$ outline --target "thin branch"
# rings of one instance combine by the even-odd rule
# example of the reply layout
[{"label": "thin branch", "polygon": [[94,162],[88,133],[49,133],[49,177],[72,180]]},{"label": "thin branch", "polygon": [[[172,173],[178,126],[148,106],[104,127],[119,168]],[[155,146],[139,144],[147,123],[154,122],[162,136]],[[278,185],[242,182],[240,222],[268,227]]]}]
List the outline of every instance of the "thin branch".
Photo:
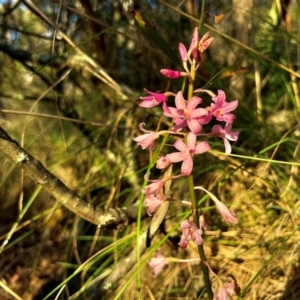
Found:
[{"label": "thin branch", "polygon": [[[14,140],[8,135],[4,129],[0,125],[0,151],[12,161],[16,164],[23,168],[26,173],[38,184],[42,186],[55,198],[75,214],[100,227],[113,228],[121,229],[131,221],[136,220],[138,206],[135,205],[128,207],[104,210],[98,207],[95,208],[91,203],[89,203],[79,196],[77,193],[70,189],[61,181],[51,173],[36,159],[26,151]],[[144,218],[147,214],[145,208],[143,212]]]},{"label": "thin branch", "polygon": [[[104,82],[112,88],[122,94],[122,89],[119,84],[112,79],[108,74],[106,70],[99,65],[95,60],[90,57],[83,51],[62,31],[58,29],[57,28],[57,33],[77,52],[83,61],[89,63],[99,74]],[[25,5],[37,16],[44,21],[50,26],[53,28],[56,28],[55,24],[51,21],[43,11],[31,0],[22,0],[24,4]],[[125,93],[124,96],[126,97]]]},{"label": "thin branch", "polygon": [[2,51],[8,55],[13,59],[17,60],[21,63],[34,74],[38,75],[41,79],[42,81],[48,85],[50,85],[51,84],[49,80],[43,75],[35,70],[30,64],[34,59],[34,55],[27,51],[24,51],[8,45],[0,43],[0,51]]},{"label": "thin branch", "polygon": [[58,57],[53,58],[51,54],[42,54],[38,55],[26,50],[23,50],[7,44],[1,43],[0,44],[0,50],[4,52],[12,58],[17,60],[24,64],[28,67],[27,64],[29,62],[33,64],[33,63],[37,63],[43,66],[48,65],[53,61],[55,67],[61,67],[64,63],[65,65],[66,58],[64,57]]},{"label": "thin branch", "polygon": [[[51,40],[53,39],[53,37],[40,34],[39,34],[25,30],[22,29],[15,25],[0,24],[0,27],[6,30],[8,30],[17,31],[18,33],[23,34],[29,36],[36,37],[40,39]],[[56,42],[61,42],[62,40],[61,38],[57,37],[56,38]]]},{"label": "thin branch", "polygon": [[13,12],[21,3],[21,1],[19,1],[15,3],[12,7],[8,7],[4,4],[3,6],[6,11],[3,13],[2,14],[2,18],[3,18],[13,13]]}]

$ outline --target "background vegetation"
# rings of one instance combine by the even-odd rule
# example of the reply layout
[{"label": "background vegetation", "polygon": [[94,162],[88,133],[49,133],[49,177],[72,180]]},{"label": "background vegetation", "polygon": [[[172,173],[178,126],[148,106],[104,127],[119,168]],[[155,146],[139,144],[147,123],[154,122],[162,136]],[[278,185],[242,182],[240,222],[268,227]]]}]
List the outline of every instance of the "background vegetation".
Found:
[{"label": "background vegetation", "polygon": [[[150,154],[138,148],[131,138],[140,134],[138,125],[142,122],[154,130],[160,118],[159,110],[147,110],[137,107],[144,88],[154,91],[180,90],[182,81],[165,79],[159,72],[162,68],[176,68],[179,42],[189,45],[191,34],[199,19],[201,1],[134,1],[92,1],[88,0],[46,1],[0,1],[0,125],[25,149],[85,200],[102,209],[129,207],[139,199]],[[209,83],[210,90],[225,89],[228,100],[240,100],[236,113],[235,129],[243,130],[233,148],[233,155],[224,156],[222,143],[214,143],[215,151],[200,157],[195,171],[195,184],[203,186],[215,194],[238,214],[239,224],[228,228],[211,209],[211,203],[205,198],[198,198],[208,202],[206,214],[211,228],[205,235],[205,249],[214,271],[229,279],[235,277],[241,289],[240,299],[300,299],[299,272],[299,129],[300,5],[298,0],[287,1],[255,0],[210,1],[205,3],[204,25],[201,33],[210,32],[215,41],[203,59],[196,85],[201,87]],[[164,239],[164,252],[170,256],[193,257],[197,251],[192,248],[180,253],[177,246],[180,238],[178,215],[184,220],[185,214],[177,204],[170,205],[168,212],[147,244],[148,248],[141,250],[141,259],[137,261],[137,235],[147,232],[151,219],[142,212],[139,221],[136,215],[124,225],[110,228],[98,228],[64,207],[46,191],[39,186],[22,170],[1,154],[0,183],[0,237],[2,245],[0,259],[0,299],[137,299],[200,299],[204,284],[197,267],[173,266],[153,280],[146,262]],[[185,181],[171,187],[172,197],[189,200]],[[140,13],[153,27],[154,36],[135,22],[131,9]],[[163,37],[166,44],[161,44],[158,36]]]}]

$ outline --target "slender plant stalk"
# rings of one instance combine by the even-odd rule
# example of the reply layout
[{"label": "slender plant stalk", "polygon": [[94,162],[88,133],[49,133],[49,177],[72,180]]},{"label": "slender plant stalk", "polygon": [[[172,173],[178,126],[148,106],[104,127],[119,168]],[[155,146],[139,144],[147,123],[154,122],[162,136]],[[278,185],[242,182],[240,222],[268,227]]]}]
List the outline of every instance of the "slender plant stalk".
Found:
[{"label": "slender plant stalk", "polygon": [[[212,294],[211,284],[209,276],[209,271],[207,267],[204,263],[207,260],[205,254],[203,245],[199,245],[198,250],[200,258],[200,265],[204,278],[208,299],[211,300],[213,299],[213,292]],[[194,186],[194,182],[193,175],[189,175],[188,177],[188,181],[190,197],[192,206],[193,218],[193,220],[198,229],[199,228],[200,228],[199,218],[199,214],[197,202],[195,194]],[[188,99],[190,99],[193,95],[194,87],[194,83],[196,72],[196,62],[194,59],[193,62],[191,66],[190,74],[191,76],[188,91]]]},{"label": "slender plant stalk", "polygon": [[[204,278],[208,299],[212,300],[213,299],[213,295],[211,287],[211,284],[209,276],[209,272],[207,266],[203,263],[207,260],[205,254],[203,245],[198,245],[198,250],[200,258],[200,265]],[[197,227],[200,228],[199,219],[199,212],[197,207],[197,203],[195,195],[193,175],[189,175],[191,176],[188,176],[188,182],[191,201],[193,213],[193,220]]]},{"label": "slender plant stalk", "polygon": [[201,9],[199,22],[198,27],[199,32],[201,32],[201,28],[204,21],[204,14],[205,4],[205,0],[202,0],[201,3]]}]

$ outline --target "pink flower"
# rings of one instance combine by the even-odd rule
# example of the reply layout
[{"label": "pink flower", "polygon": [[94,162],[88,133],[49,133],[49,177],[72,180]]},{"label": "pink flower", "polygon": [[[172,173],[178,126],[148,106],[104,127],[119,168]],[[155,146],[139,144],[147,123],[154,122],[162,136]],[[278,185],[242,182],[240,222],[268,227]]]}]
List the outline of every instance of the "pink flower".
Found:
[{"label": "pink flower", "polygon": [[165,76],[169,78],[173,78],[174,79],[179,78],[181,76],[181,72],[176,70],[165,69],[161,69],[161,71],[160,72]]},{"label": "pink flower", "polygon": [[157,161],[156,164],[156,168],[161,169],[162,169],[169,166],[172,162],[170,160],[167,156],[162,156],[164,157],[160,157]]},{"label": "pink flower", "polygon": [[163,202],[165,198],[163,196],[159,195],[150,194],[148,195],[147,195],[144,201],[144,205],[148,207],[147,212],[149,216],[152,216],[152,214]]},{"label": "pink flower", "polygon": [[165,93],[154,93],[145,89],[146,92],[149,96],[140,97],[140,98],[142,101],[139,105],[139,106],[149,108],[149,107],[153,107],[158,105],[162,102],[166,100],[166,96]]},{"label": "pink flower", "polygon": [[133,138],[134,141],[138,143],[139,147],[140,145],[142,149],[146,149],[148,146],[152,151],[155,147],[154,144],[155,140],[159,137],[159,134],[155,132],[145,130],[144,127],[145,123],[141,123],[140,126],[139,126],[142,131],[147,132],[147,133],[137,137]]},{"label": "pink flower", "polygon": [[175,125],[173,130],[178,131],[182,130],[187,125],[191,131],[196,134],[200,132],[202,128],[202,126],[199,121],[202,117],[207,115],[208,111],[204,108],[196,108],[198,104],[202,103],[202,99],[196,96],[192,97],[189,101],[186,101],[183,96],[181,91],[176,94],[175,100],[176,108],[172,107],[168,107],[168,111],[164,110],[164,116],[171,117],[176,125]]},{"label": "pink flower", "polygon": [[198,49],[200,52],[201,53],[205,51],[212,43],[214,39],[215,38],[209,38],[209,33],[206,33],[201,39],[198,44]]},{"label": "pink flower", "polygon": [[231,223],[236,224],[238,223],[238,220],[236,214],[229,209],[228,209],[226,205],[217,199],[213,199],[216,205],[216,207],[219,212],[227,223],[229,226]]},{"label": "pink flower", "polygon": [[226,154],[230,154],[231,152],[231,146],[228,140],[233,141],[237,141],[240,131],[231,131],[232,125],[232,123],[226,123],[225,127],[224,128],[220,125],[215,125],[212,127],[212,131],[211,133],[216,136],[220,137],[223,139],[225,148],[225,152]]},{"label": "pink flower", "polygon": [[228,224],[232,223],[237,224],[238,222],[238,220],[235,213],[228,209],[225,204],[224,204],[213,194],[204,188],[199,186],[198,186],[194,188],[202,190],[207,193],[214,202],[215,202],[216,206],[217,209],[222,216]]},{"label": "pink flower", "polygon": [[188,53],[188,55],[192,54],[193,58],[198,62],[202,61],[201,60],[201,53],[205,51],[211,44],[213,42],[214,38],[209,38],[209,33],[206,33],[200,40],[199,33],[197,26],[194,30],[192,37],[192,39]]},{"label": "pink flower", "polygon": [[215,103],[211,105],[212,114],[215,116],[218,121],[224,121],[228,123],[233,123],[235,117],[232,113],[228,113],[236,109],[238,105],[238,100],[233,101],[229,103],[230,102],[225,102],[226,98],[224,91],[220,90],[218,90],[218,95],[213,97],[212,99]]},{"label": "pink flower", "polygon": [[235,280],[229,283],[224,283],[224,285],[220,285],[219,288],[218,293],[215,299],[216,300],[228,300],[232,296],[234,292],[238,295],[239,295],[239,288]]},{"label": "pink flower", "polygon": [[230,282],[224,283],[224,286],[230,296],[234,295],[232,294],[235,293],[237,295],[241,294],[240,293],[240,288],[237,283],[236,279],[235,278]]},{"label": "pink flower", "polygon": [[211,112],[208,111],[206,115],[200,116],[202,117],[197,118],[197,121],[202,125],[209,123],[211,121],[212,117],[213,116]]},{"label": "pink flower", "polygon": [[194,223],[194,222],[186,220],[185,220],[181,223],[181,227],[183,230],[180,242],[179,241],[179,246],[183,248],[186,248],[189,241],[192,240],[198,245],[202,245],[204,242],[203,238],[202,237],[203,232],[200,228],[199,230]]},{"label": "pink flower", "polygon": [[168,267],[168,262],[166,258],[162,255],[160,249],[158,249],[155,254],[155,258],[150,258],[152,259],[148,260],[148,264],[152,269],[152,273],[153,277],[156,277],[157,274],[163,270],[167,269]]},{"label": "pink flower", "polygon": [[181,43],[179,43],[179,50],[181,58],[183,62],[187,62],[187,51],[185,46]]},{"label": "pink flower", "polygon": [[163,187],[165,182],[163,180],[157,179],[159,180],[148,180],[148,181],[153,182],[145,187],[145,190],[142,191],[147,197],[151,194],[155,194],[159,193],[162,188]]},{"label": "pink flower", "polygon": [[145,134],[135,138],[132,139],[137,142],[138,142],[138,146],[139,145],[143,148],[141,149],[145,149],[150,146],[150,149],[154,150],[154,141],[160,136],[156,133],[154,132],[150,132],[152,133]]},{"label": "pink flower", "polygon": [[190,54],[195,48],[197,48],[200,38],[199,37],[199,32],[197,27],[195,27],[193,33],[191,42],[188,53]]},{"label": "pink flower", "polygon": [[220,285],[219,288],[218,293],[216,297],[216,298],[213,299],[215,300],[229,300],[230,298],[230,296],[226,289],[223,285]]},{"label": "pink flower", "polygon": [[210,228],[207,223],[204,217],[204,215],[201,215],[199,219],[200,226],[201,230],[203,228],[205,230],[209,230]]},{"label": "pink flower", "polygon": [[173,163],[183,161],[181,169],[181,174],[183,174],[187,176],[191,174],[193,167],[193,157],[194,155],[203,153],[210,150],[210,148],[209,144],[205,141],[201,142],[196,145],[196,135],[191,132],[188,134],[187,141],[187,145],[180,139],[179,139],[174,143],[174,147],[181,152],[176,152],[169,154],[166,155],[169,160]]},{"label": "pink flower", "polygon": [[165,76],[169,78],[176,79],[176,78],[180,78],[182,76],[182,72],[175,70],[166,69],[162,69],[160,72]]},{"label": "pink flower", "polygon": [[198,49],[199,37],[199,32],[197,26],[194,30],[192,37],[191,43],[190,46],[188,53],[188,55],[192,54],[192,55],[195,60],[195,61],[200,62],[201,60],[201,58],[200,53]]}]

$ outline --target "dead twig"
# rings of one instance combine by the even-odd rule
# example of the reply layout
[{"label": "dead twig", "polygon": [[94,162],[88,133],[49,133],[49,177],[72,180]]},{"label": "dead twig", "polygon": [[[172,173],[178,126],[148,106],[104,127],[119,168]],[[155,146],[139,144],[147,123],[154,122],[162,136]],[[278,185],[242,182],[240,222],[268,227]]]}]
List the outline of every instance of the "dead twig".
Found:
[{"label": "dead twig", "polygon": [[[105,211],[102,208],[96,207],[86,201],[75,192],[67,187],[64,183],[47,170],[39,161],[32,156],[19,145],[18,142],[12,139],[0,125],[0,152],[1,152],[16,164],[23,168],[26,173],[38,184],[42,186],[55,198],[75,214],[100,227],[106,228],[121,229],[131,221],[136,219],[138,207],[134,205],[128,207],[116,208],[110,208]],[[145,208],[142,213],[143,217],[147,216]]]}]

